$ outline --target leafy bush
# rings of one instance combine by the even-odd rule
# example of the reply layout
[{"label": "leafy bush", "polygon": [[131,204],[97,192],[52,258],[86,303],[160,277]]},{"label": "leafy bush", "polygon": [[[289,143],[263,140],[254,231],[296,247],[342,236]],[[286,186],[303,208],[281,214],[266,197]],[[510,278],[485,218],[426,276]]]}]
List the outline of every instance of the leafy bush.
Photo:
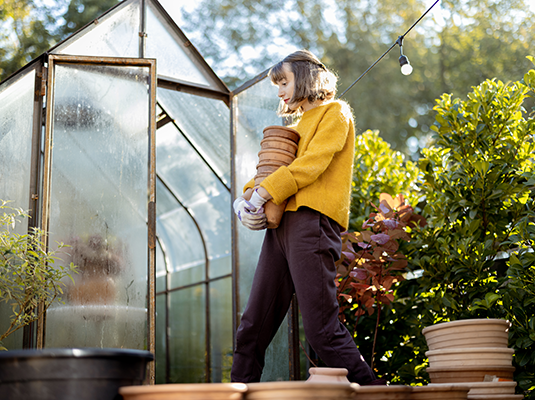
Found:
[{"label": "leafy bush", "polygon": [[[466,100],[456,99],[445,93],[436,103],[436,140],[431,148],[424,149],[420,165],[425,181],[423,188],[426,203],[423,213],[429,224],[412,244],[412,265],[425,271],[419,282],[418,294],[426,306],[422,309],[422,322],[424,326],[439,322],[467,318],[506,318],[511,320],[510,346],[515,348],[514,364],[516,368],[515,378],[527,398],[534,398],[533,390],[535,383],[535,301],[533,297],[534,284],[535,184],[535,112],[522,109],[526,99],[533,95],[535,87],[535,69],[524,75],[524,81],[507,83],[489,79],[473,89]],[[500,266],[500,258],[505,256],[508,267]]]}]

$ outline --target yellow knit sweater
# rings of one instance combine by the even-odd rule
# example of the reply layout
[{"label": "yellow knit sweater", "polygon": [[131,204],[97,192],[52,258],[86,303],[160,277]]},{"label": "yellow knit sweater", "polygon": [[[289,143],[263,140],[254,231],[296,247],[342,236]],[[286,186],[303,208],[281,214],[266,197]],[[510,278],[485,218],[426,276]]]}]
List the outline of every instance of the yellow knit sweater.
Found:
[{"label": "yellow knit sweater", "polygon": [[[322,213],[339,223],[344,230],[348,228],[355,139],[352,114],[348,105],[341,101],[330,101],[305,112],[296,127],[292,127],[301,134],[296,159],[287,167],[282,167],[264,179],[260,186],[264,187],[271,195],[275,204],[281,204],[284,200],[289,199],[285,211],[295,211],[302,206],[306,206]],[[245,186],[244,191],[254,186],[254,179]]]}]

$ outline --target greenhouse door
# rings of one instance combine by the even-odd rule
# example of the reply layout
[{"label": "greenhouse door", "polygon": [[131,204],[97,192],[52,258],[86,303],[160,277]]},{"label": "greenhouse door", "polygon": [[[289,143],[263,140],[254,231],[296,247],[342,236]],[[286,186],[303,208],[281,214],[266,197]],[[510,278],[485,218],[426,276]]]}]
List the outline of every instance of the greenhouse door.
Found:
[{"label": "greenhouse door", "polygon": [[96,347],[146,349],[154,352],[155,188],[155,116],[156,60],[49,55],[48,62],[43,177],[42,227],[48,234],[48,247],[54,249],[60,241],[70,246],[63,255],[60,264],[72,262],[78,266],[79,273],[74,276],[74,282],[66,281],[64,304],[56,303],[48,310],[45,321],[40,321],[37,330],[37,347]]}]

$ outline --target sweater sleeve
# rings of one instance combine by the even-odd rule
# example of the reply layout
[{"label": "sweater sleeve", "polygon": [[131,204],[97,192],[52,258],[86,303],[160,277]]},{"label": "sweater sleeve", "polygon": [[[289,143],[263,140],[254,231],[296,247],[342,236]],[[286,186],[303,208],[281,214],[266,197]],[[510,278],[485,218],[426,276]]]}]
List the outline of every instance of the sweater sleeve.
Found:
[{"label": "sweater sleeve", "polygon": [[261,184],[271,195],[275,204],[281,204],[284,200],[293,195],[300,189],[309,185],[318,179],[318,178],[329,166],[335,154],[343,149],[346,142],[349,131],[350,123],[347,113],[344,113],[339,103],[333,103],[333,106],[327,109],[318,124],[314,134],[303,154],[295,159],[288,167],[281,167],[276,171],[265,179]]}]

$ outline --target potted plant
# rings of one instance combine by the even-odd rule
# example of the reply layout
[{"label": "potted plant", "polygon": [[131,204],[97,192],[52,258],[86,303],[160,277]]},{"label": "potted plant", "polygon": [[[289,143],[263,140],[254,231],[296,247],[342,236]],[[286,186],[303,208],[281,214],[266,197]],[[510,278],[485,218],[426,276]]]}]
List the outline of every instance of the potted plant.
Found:
[{"label": "potted plant", "polygon": [[[12,400],[26,398],[38,398],[42,400],[65,400],[75,398],[84,400],[103,399],[111,400],[117,398],[119,386],[140,385],[144,381],[147,363],[154,358],[151,352],[138,350],[120,349],[64,348],[66,349],[38,349],[16,350],[0,352],[0,392],[4,400]],[[2,212],[0,216],[0,301],[9,305],[13,313],[7,331],[0,334],[0,341],[44,315],[53,302],[61,301],[64,283],[60,280],[66,277],[72,278],[77,269],[72,262],[66,267],[54,264],[59,254],[67,246],[59,242],[58,250],[52,251],[47,250],[42,240],[44,233],[41,229],[33,229],[29,234],[19,234],[14,231],[15,225],[28,215],[20,209],[9,207],[7,201],[0,200],[0,208]]]},{"label": "potted plant", "polygon": [[10,207],[7,201],[0,199],[0,209],[2,213],[0,217],[0,301],[4,303],[11,309],[12,313],[9,326],[5,332],[0,333],[0,350],[6,350],[1,343],[5,338],[43,316],[54,301],[60,301],[63,293],[63,278],[72,276],[76,272],[76,268],[72,262],[68,267],[54,265],[59,253],[66,246],[62,243],[58,243],[58,250],[51,251],[47,250],[42,240],[44,232],[37,228],[32,228],[32,232],[25,234],[17,234],[14,230],[16,225],[28,216],[22,209]]}]

